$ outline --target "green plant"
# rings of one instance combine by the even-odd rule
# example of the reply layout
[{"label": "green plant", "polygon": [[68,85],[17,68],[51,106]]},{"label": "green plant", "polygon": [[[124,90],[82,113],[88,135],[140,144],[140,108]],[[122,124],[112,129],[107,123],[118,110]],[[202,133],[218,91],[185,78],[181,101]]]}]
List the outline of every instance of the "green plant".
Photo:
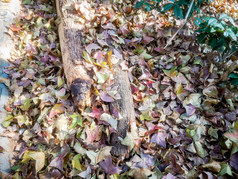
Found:
[{"label": "green plant", "polygon": [[162,9],[159,7],[161,6],[160,3],[162,0],[140,0],[142,1],[138,1],[135,6],[136,9],[140,8],[144,6],[145,8],[145,10],[149,11],[152,9],[156,9],[161,12],[163,13],[172,9],[173,9],[174,14],[176,17],[177,18],[183,19],[185,16],[188,10],[191,3],[192,5],[189,16],[190,18],[194,11],[200,12],[200,9],[204,2],[210,4],[208,3],[212,0],[196,0],[198,1],[190,0],[180,0],[174,1],[176,0],[170,0],[170,2],[164,5]]},{"label": "green plant", "polygon": [[196,30],[197,34],[197,40],[199,43],[206,44],[210,46],[211,46],[212,50],[216,50],[218,52],[219,58],[220,61],[224,61],[234,53],[235,53],[238,48],[238,44],[237,40],[238,34],[238,29],[235,25],[234,21],[231,17],[226,14],[222,14],[218,17],[220,18],[210,17],[206,17],[196,18],[195,22],[198,26],[198,30]]},{"label": "green plant", "polygon": [[[174,35],[168,41],[165,47],[163,48],[167,48],[167,46],[171,44],[172,41],[178,33],[185,25],[190,17],[192,16],[195,11],[200,12],[199,8],[204,4],[202,3],[208,3],[212,0],[180,0],[176,1],[174,0],[170,0],[170,3],[165,4],[161,11],[160,6],[161,0],[141,0],[136,2],[135,9],[140,8],[143,6],[145,6],[147,11],[149,11],[153,8],[155,8],[162,13],[167,11],[171,9],[173,9],[174,14],[177,18],[184,19],[183,23]],[[185,19],[184,17],[185,14]]]},{"label": "green plant", "polygon": [[233,72],[229,75],[230,79],[230,80],[231,85],[238,85],[238,71],[235,71]]},{"label": "green plant", "polygon": [[161,0],[155,0],[151,1],[147,0],[140,0],[142,1],[137,1],[135,7],[135,9],[142,8],[140,7],[145,7],[146,12],[147,11],[150,11],[152,9],[158,9],[156,10],[161,11],[160,7],[159,9],[159,2],[160,4]]}]

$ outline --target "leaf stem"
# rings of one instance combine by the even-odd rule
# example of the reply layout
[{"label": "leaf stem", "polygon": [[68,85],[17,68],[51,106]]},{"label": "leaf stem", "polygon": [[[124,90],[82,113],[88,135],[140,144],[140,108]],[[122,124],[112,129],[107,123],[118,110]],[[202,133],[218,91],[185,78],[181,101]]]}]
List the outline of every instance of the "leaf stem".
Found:
[{"label": "leaf stem", "polygon": [[191,1],[193,2],[191,2],[188,10],[185,17],[184,22],[172,37],[173,38],[170,38],[168,42],[164,48],[164,49],[168,47],[171,43],[172,41],[180,31],[185,25],[187,23],[189,14],[190,14],[192,7],[194,3],[194,0]]}]

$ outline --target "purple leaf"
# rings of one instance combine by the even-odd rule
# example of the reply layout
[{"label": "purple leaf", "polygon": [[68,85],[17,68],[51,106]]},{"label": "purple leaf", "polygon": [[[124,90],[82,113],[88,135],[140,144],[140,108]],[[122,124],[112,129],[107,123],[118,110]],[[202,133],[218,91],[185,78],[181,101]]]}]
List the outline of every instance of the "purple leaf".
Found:
[{"label": "purple leaf", "polygon": [[236,113],[234,112],[229,112],[225,114],[225,118],[229,121],[235,121],[236,119]]},{"label": "purple leaf", "polygon": [[61,150],[61,151],[60,155],[51,161],[49,165],[50,167],[54,167],[59,169],[59,170],[63,171],[63,169],[64,157],[69,153],[70,149],[68,145],[65,145]]},{"label": "purple leaf", "polygon": [[43,63],[47,63],[49,60],[50,59],[47,53],[43,56],[45,57],[40,58],[40,61]]},{"label": "purple leaf", "polygon": [[112,160],[110,155],[108,158],[107,158],[103,161],[99,163],[100,167],[105,171],[105,173],[109,174],[113,174],[120,173],[121,171],[121,169],[119,167],[112,165]]},{"label": "purple leaf", "polygon": [[155,50],[155,51],[160,53],[161,54],[165,54],[166,52],[163,48],[157,47],[153,49]]},{"label": "purple leaf", "polygon": [[57,59],[57,57],[52,55],[49,55],[50,60],[51,62],[55,62]]},{"label": "purple leaf", "polygon": [[110,96],[109,96],[107,92],[103,91],[104,92],[100,92],[100,96],[103,101],[106,102],[114,102],[115,100]]},{"label": "purple leaf", "polygon": [[187,116],[190,116],[194,114],[196,110],[196,108],[191,104],[189,104],[185,106]]},{"label": "purple leaf", "polygon": [[56,46],[55,42],[52,42],[50,46],[50,49],[54,49]]},{"label": "purple leaf", "polygon": [[144,35],[143,36],[143,43],[146,45],[153,41],[154,39],[154,38]]},{"label": "purple leaf", "polygon": [[156,159],[150,155],[148,154],[143,154],[142,152],[141,157],[141,161],[136,165],[139,167],[144,168],[148,168],[154,166]]},{"label": "purple leaf", "polygon": [[90,178],[91,170],[90,166],[88,166],[86,170],[78,174],[78,176],[82,177],[83,178]]},{"label": "purple leaf", "polygon": [[90,55],[92,50],[96,50],[102,48],[100,46],[94,43],[87,45],[86,48],[85,48],[88,53],[89,53]]},{"label": "purple leaf", "polygon": [[234,169],[238,171],[238,152],[237,152],[231,156],[230,163],[231,167],[235,168]]},{"label": "purple leaf", "polygon": [[157,132],[159,133],[155,134],[151,137],[151,141],[152,143],[156,143],[160,146],[164,148],[166,148],[166,140],[165,140],[167,136],[167,133],[163,132]]},{"label": "purple leaf", "polygon": [[164,175],[162,179],[175,179],[177,178],[173,175],[169,173],[165,176]]}]

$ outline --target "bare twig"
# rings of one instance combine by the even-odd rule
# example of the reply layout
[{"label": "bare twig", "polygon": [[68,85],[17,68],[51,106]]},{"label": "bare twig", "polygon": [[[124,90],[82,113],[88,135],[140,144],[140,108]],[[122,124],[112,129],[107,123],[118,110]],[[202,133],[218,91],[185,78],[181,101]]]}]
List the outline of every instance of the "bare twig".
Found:
[{"label": "bare twig", "polygon": [[190,14],[192,7],[194,3],[194,0],[192,0],[192,1],[186,14],[186,16],[184,20],[184,22],[172,37],[173,38],[170,38],[168,42],[164,48],[166,48],[170,45],[172,41],[180,31],[185,25],[187,23],[189,14]]}]

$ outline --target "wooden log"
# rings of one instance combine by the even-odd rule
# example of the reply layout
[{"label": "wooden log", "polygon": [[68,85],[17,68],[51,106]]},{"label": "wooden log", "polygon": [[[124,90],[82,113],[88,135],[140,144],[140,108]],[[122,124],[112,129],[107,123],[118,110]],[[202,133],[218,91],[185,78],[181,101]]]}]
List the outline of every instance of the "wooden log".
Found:
[{"label": "wooden log", "polygon": [[86,70],[83,64],[82,54],[83,46],[81,42],[82,34],[81,30],[74,21],[74,17],[75,13],[73,10],[63,10],[63,7],[68,4],[74,2],[71,0],[57,0],[56,5],[58,17],[60,18],[60,23],[58,27],[58,31],[60,40],[61,49],[64,72],[67,80],[68,87],[71,91],[75,105],[81,110],[83,110],[85,106],[91,106],[91,98],[90,100],[92,81],[92,74]]},{"label": "wooden log", "polygon": [[129,151],[127,146],[121,144],[119,138],[125,138],[127,134],[128,131],[132,132],[136,137],[137,132],[135,116],[134,108],[133,99],[131,91],[129,79],[127,71],[123,71],[120,67],[118,63],[117,65],[114,69],[114,75],[115,83],[114,85],[118,87],[118,93],[120,94],[121,98],[112,103],[110,103],[110,109],[116,108],[121,116],[121,118],[118,122],[117,131],[117,133],[112,135],[111,138],[112,143],[113,147],[111,151],[112,154],[116,156],[126,155]]},{"label": "wooden log", "polygon": [[[71,91],[73,98],[75,102],[82,111],[85,106],[90,106],[91,103],[90,98],[90,91],[92,83],[92,79],[93,75],[87,71],[82,62],[82,58],[81,60],[83,48],[81,41],[81,33],[79,28],[78,30],[78,25],[74,22],[73,13],[75,12],[68,10],[62,10],[62,7],[67,4],[73,3],[73,0],[56,0],[57,7],[57,11],[58,15],[61,19],[61,22],[59,26],[59,34],[62,53],[64,70],[67,80],[68,85]],[[128,152],[128,147],[121,144],[120,138],[125,138],[129,130],[136,137],[137,132],[133,100],[131,92],[129,79],[128,72],[122,70],[119,64],[113,65],[114,77],[115,81],[114,85],[118,87],[118,92],[122,98],[109,104],[109,110],[116,108],[122,117],[118,122],[117,133],[113,133],[111,137],[111,145],[113,146],[111,152],[113,155],[118,156],[126,155]],[[111,41],[113,39],[107,39],[107,41]],[[107,4],[103,4],[106,6]]]}]

